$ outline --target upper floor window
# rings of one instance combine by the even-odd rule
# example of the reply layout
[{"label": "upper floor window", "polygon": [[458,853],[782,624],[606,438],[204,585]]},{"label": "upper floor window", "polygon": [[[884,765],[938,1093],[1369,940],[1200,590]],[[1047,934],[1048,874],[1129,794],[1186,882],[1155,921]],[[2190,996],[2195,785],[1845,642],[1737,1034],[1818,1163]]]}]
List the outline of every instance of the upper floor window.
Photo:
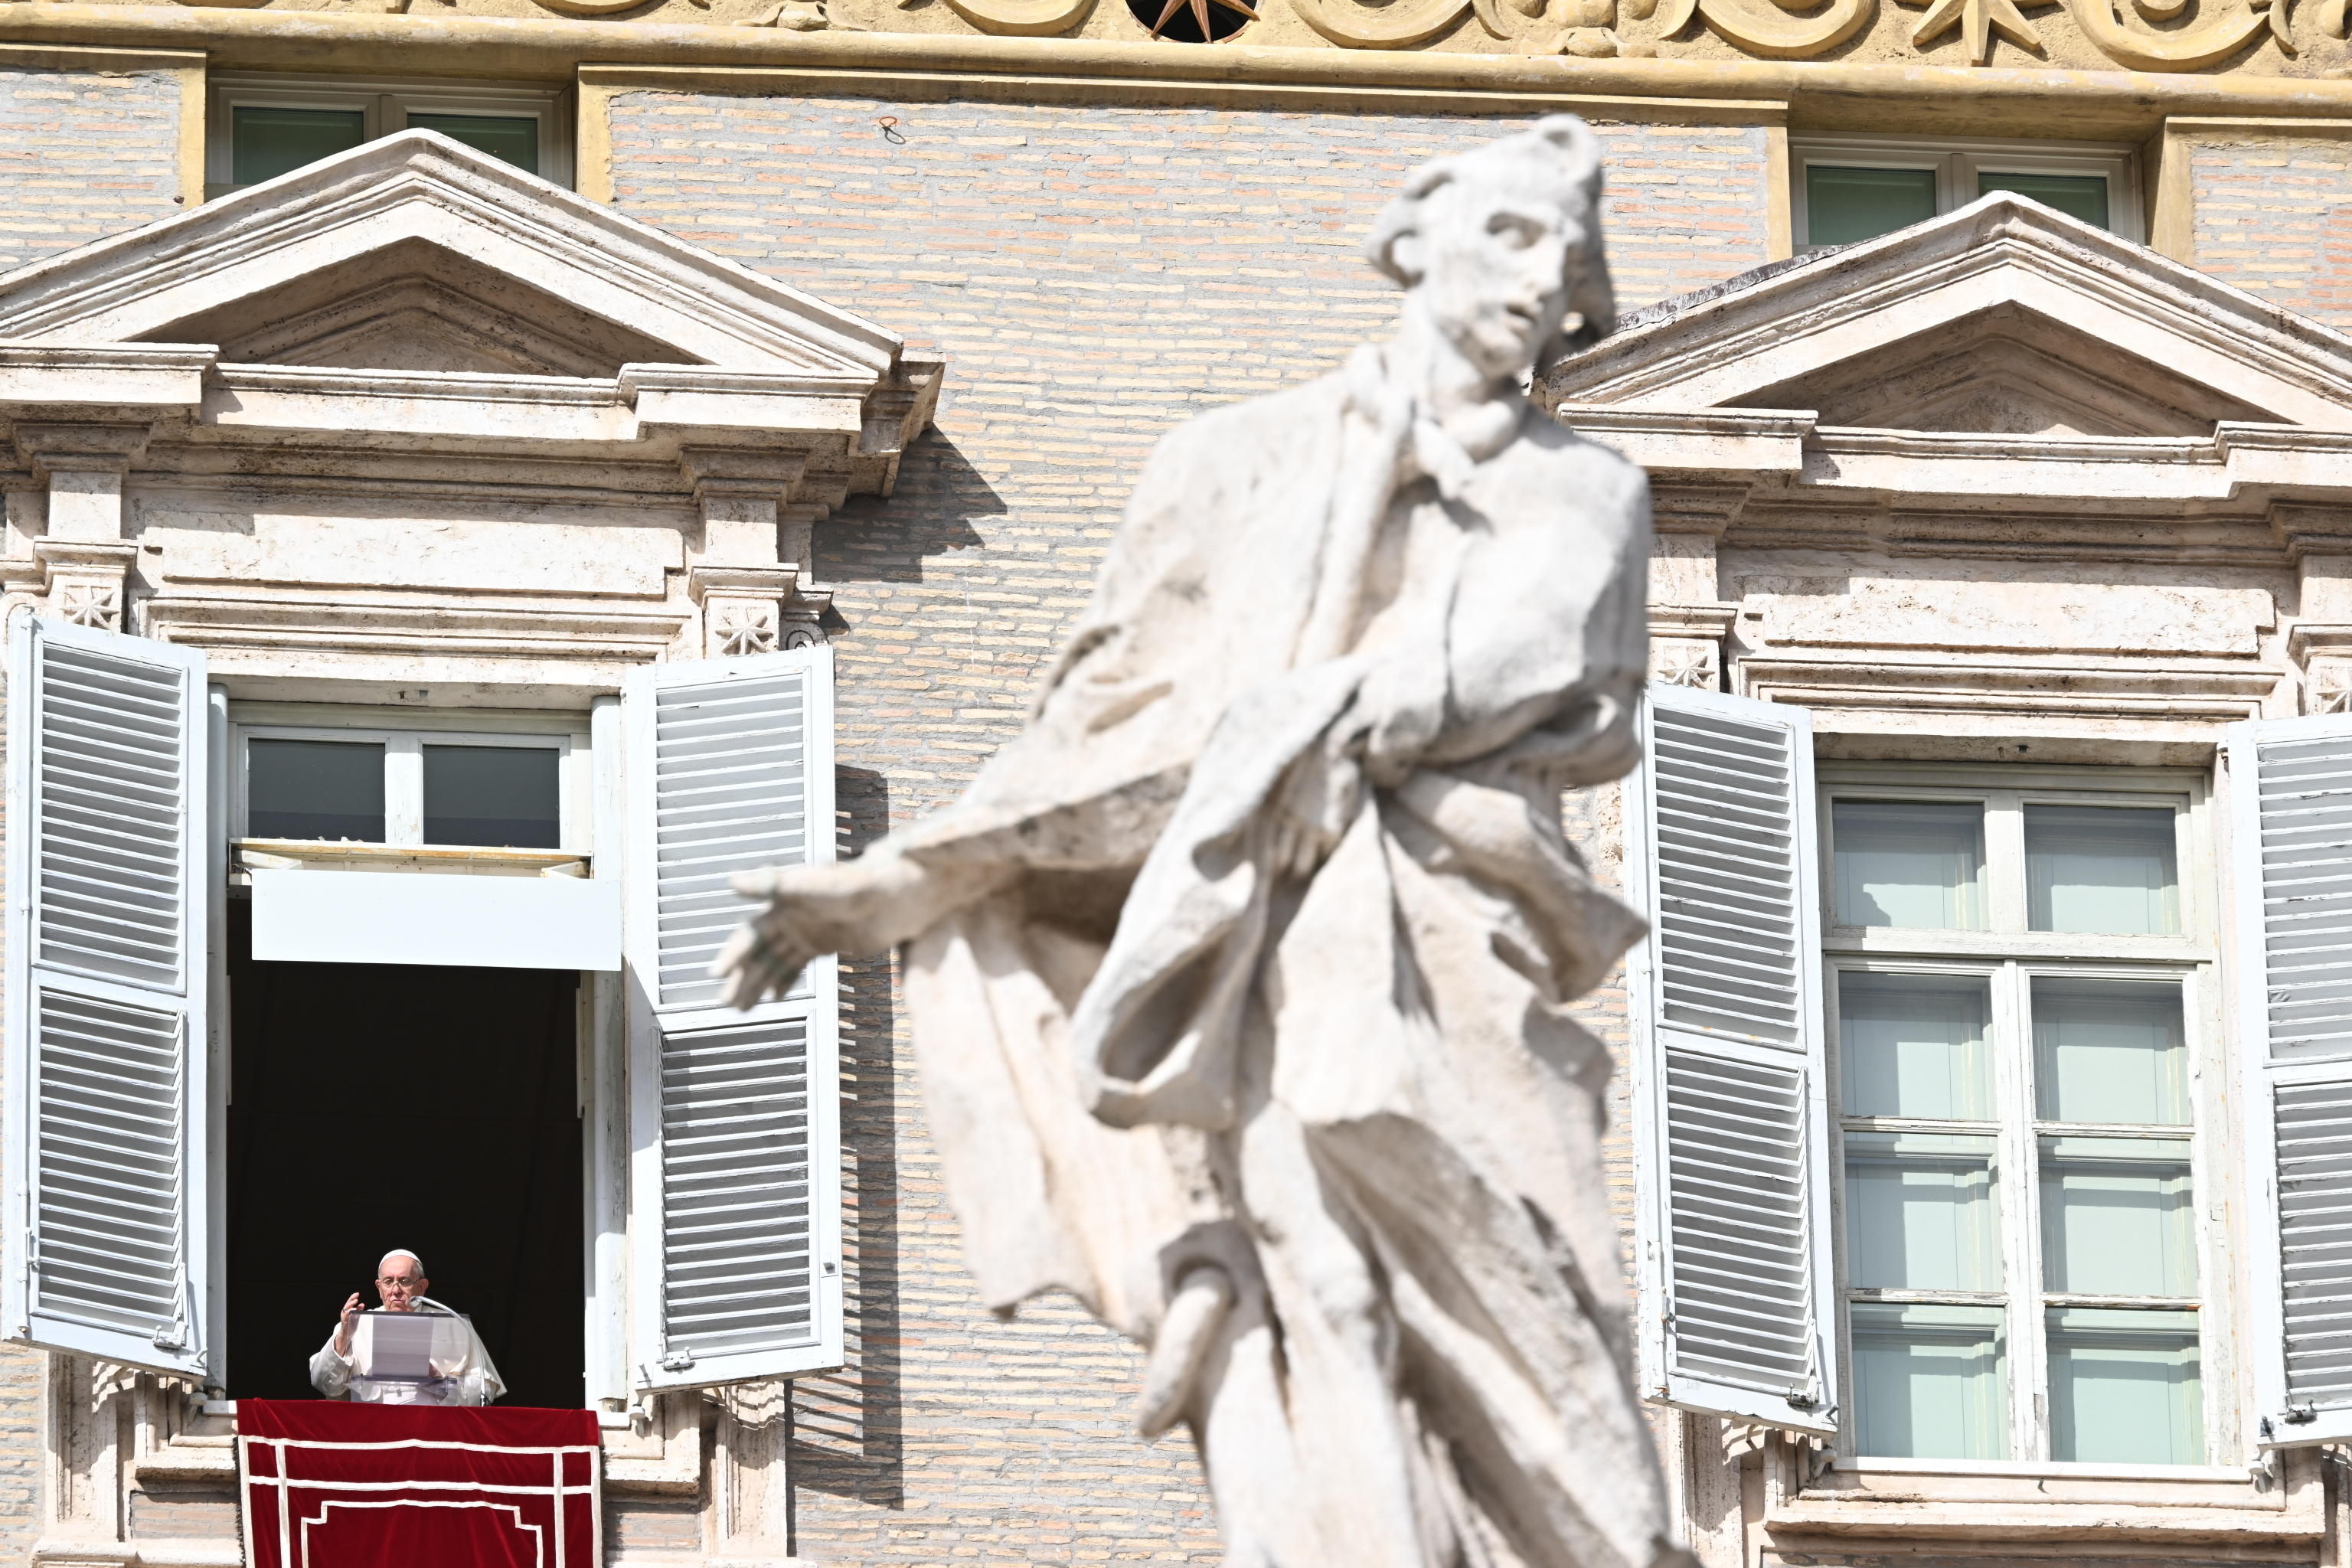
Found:
[{"label": "upper floor window", "polygon": [[242,725],[236,758],[236,837],[550,850],[585,846],[585,737],[572,734]]},{"label": "upper floor window", "polygon": [[1974,141],[1896,137],[1791,138],[1792,209],[1801,248],[1850,243],[1876,237],[1948,212],[1992,192],[2011,191],[2134,241],[2141,237],[2137,153],[2127,144]]},{"label": "upper floor window", "polygon": [[1853,1451],[1866,1458],[2199,1465],[2206,1458],[2193,1062],[2202,1055],[2199,998],[2211,955],[2186,938],[2198,916],[2188,787],[2117,787],[2103,774],[1879,769],[1832,775],[1822,791],[1828,867],[1824,938],[1833,1104],[1843,1188],[1843,1268]]},{"label": "upper floor window", "polygon": [[566,89],[226,72],[212,76],[208,112],[206,184],[208,197],[268,180],[373,140],[410,129],[430,129],[562,184],[571,180],[570,120]]}]

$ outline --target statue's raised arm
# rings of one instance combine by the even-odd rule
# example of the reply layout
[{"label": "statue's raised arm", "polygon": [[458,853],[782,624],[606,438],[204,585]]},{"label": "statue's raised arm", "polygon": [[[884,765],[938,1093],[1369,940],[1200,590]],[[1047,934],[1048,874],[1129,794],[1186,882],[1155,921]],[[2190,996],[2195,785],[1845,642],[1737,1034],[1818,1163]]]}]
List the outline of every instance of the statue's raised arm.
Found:
[{"label": "statue's raised arm", "polygon": [[994,1307],[1059,1287],[1152,1351],[1139,1411],[1147,1433],[1187,1421],[1201,1448],[1234,1568],[1640,1568],[1679,1560],[1631,1373],[1621,1262],[1600,1160],[1608,1057],[1567,1013],[1640,932],[1639,921],[1592,883],[1559,829],[1559,792],[1627,772],[1644,658],[1648,496],[1641,471],[1536,411],[1522,393],[1538,363],[1608,331],[1613,314],[1599,223],[1600,159],[1585,125],[1565,115],[1417,173],[1374,227],[1370,258],[1407,290],[1397,333],[1311,384],[1198,417],[1166,437],[1143,472],[1093,600],[1046,679],[1029,721],[953,807],[840,866],[776,869],[742,883],[772,902],[720,958],[739,1004],[782,991],[816,953],[900,948],[926,1101],[974,1276]]}]

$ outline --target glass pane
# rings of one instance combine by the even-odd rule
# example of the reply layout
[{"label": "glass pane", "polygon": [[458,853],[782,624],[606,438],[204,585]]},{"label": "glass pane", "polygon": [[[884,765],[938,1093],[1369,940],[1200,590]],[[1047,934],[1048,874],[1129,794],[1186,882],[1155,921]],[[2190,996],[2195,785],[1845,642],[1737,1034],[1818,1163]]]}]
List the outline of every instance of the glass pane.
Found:
[{"label": "glass pane", "polygon": [[2024,809],[2030,929],[2043,931],[2123,934],[2178,934],[2179,923],[2174,812],[2165,809],[2029,805]]},{"label": "glass pane", "polygon": [[1849,1308],[1855,1390],[1858,1452],[1864,1457],[1997,1459],[2009,1457],[2003,1313],[1997,1308],[1902,1306],[1856,1302]]},{"label": "glass pane", "polygon": [[2001,1288],[1999,1209],[1995,1182],[1997,1145],[1994,1138],[1848,1131],[1844,1136],[1845,1184],[1850,1278],[1856,1287],[1922,1289],[1995,1290]]},{"label": "glass pane", "polygon": [[1935,216],[1937,205],[1937,174],[1932,169],[1885,169],[1808,165],[1805,170],[1809,246],[1843,244],[1871,238]]},{"label": "glass pane", "polygon": [[356,110],[237,106],[232,111],[232,180],[240,186],[271,179],[329,155],[360,145],[365,139],[364,113]]},{"label": "glass pane", "polygon": [[1832,807],[1838,925],[1948,929],[1984,929],[1982,885],[1982,807],[1977,804],[1836,801]]},{"label": "glass pane", "polygon": [[247,836],[257,837],[382,842],[384,837],[384,748],[383,743],[254,739],[247,743]]},{"label": "glass pane", "polygon": [[2187,1056],[2179,987],[2172,983],[2078,980],[2046,976],[2033,978],[2031,990],[2038,1115],[2046,1121],[2187,1126],[2190,1121]]},{"label": "glass pane", "polygon": [[2054,1459],[2189,1465],[2205,1462],[2197,1313],[2063,1309],[2048,1312],[2052,1456]]},{"label": "glass pane", "polygon": [[2182,1139],[2044,1138],[2041,1144],[2040,1181],[2043,1227],[2044,1288],[2072,1294],[2195,1297],[2198,1279],[2189,1143]]},{"label": "glass pane", "polygon": [[533,174],[539,173],[539,123],[536,119],[511,116],[410,113],[405,117],[408,128],[432,130]]},{"label": "glass pane", "polygon": [[1839,1041],[1843,1082],[1842,1109],[1846,1115],[1988,1121],[1995,1116],[1986,1026],[1989,1010],[1988,984],[1985,980],[1850,973],[1841,974],[1839,989]]},{"label": "glass pane", "polygon": [[424,841],[433,845],[546,848],[560,847],[559,751],[551,747],[425,745],[424,750]]},{"label": "glass pane", "polygon": [[2011,191],[2101,228],[2109,226],[2109,184],[2105,176],[1981,173],[1979,178],[1979,195],[1999,191]]}]

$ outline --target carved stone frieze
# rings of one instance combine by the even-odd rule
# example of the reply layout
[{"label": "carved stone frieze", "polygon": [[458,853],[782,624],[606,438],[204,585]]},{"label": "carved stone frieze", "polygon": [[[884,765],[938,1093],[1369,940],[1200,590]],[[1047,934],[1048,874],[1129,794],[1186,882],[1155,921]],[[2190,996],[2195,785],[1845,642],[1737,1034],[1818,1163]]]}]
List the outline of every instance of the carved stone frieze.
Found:
[{"label": "carved stone frieze", "polygon": [[110,630],[124,630],[128,573],[138,552],[135,544],[91,542],[43,538],[34,542],[35,558],[41,567],[44,606],[48,614],[77,625]]}]

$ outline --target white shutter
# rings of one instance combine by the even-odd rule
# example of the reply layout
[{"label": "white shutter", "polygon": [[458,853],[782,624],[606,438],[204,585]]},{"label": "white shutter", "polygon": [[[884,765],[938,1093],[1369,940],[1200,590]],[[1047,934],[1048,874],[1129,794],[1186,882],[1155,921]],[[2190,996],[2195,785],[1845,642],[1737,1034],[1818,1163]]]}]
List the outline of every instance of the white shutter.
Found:
[{"label": "white shutter", "polygon": [[841,1358],[836,960],[813,963],[790,997],[740,1012],[723,1006],[709,967],[730,933],[761,907],[729,888],[731,873],[833,858],[832,648],[823,645],[774,654],[660,665],[635,672],[626,689],[628,847],[625,886],[630,1010],[634,1380],[640,1388],[681,1388],[778,1376],[840,1364]]},{"label": "white shutter", "polygon": [[2352,1439],[2352,718],[2246,721],[2230,728],[2225,742],[2231,810],[2237,1037],[2246,1112],[2242,1143],[2250,1212],[2252,1300],[2247,1347],[2256,1370],[2259,1441],[2277,1445]]},{"label": "white shutter", "polygon": [[1653,684],[1643,717],[1645,762],[1628,784],[1627,889],[1653,930],[1629,958],[1628,993],[1633,1011],[1643,1384],[1646,1396],[1673,1405],[1818,1433],[1835,1430],[1832,1282],[1829,1241],[1828,1116],[1823,1079],[1810,718],[1805,710]]},{"label": "white shutter", "polygon": [[5,1339],[152,1369],[205,1376],[212,1367],[207,991],[209,983],[208,717],[201,653],[23,615],[13,626],[8,662],[6,1045]]}]

